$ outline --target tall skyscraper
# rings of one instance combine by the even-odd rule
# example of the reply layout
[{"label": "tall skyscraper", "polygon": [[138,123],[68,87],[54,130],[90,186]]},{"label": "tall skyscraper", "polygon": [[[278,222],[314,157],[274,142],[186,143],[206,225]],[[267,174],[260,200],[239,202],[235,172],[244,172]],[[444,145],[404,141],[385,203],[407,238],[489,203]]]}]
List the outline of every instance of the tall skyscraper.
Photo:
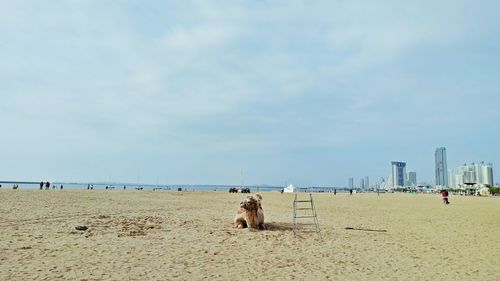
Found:
[{"label": "tall skyscraper", "polygon": [[435,152],[435,177],[436,175],[435,185],[438,186],[448,187],[448,177],[447,172],[448,174],[447,165],[446,148],[444,147],[438,147]]},{"label": "tall skyscraper", "polygon": [[364,183],[365,187],[363,188],[368,189],[370,188],[369,181],[369,177],[367,176],[365,176]]},{"label": "tall skyscraper", "polygon": [[366,188],[365,187],[365,183],[363,178],[360,179],[360,184],[359,188],[362,189]]},{"label": "tall skyscraper", "polygon": [[354,178],[349,178],[348,181],[348,187],[349,189],[353,189],[354,187]]},{"label": "tall skyscraper", "polygon": [[407,163],[403,162],[392,161],[391,164],[392,164],[391,175],[391,183],[392,187],[401,187],[405,185],[406,164]]}]

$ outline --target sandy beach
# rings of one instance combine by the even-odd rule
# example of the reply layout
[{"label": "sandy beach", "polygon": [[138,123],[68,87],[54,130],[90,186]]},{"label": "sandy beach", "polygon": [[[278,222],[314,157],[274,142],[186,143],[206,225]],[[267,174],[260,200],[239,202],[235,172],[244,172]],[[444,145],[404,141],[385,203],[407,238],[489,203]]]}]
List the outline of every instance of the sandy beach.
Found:
[{"label": "sandy beach", "polygon": [[[262,193],[267,230],[252,231],[233,228],[232,220],[245,194],[232,194],[221,192],[111,191],[63,190],[0,190],[0,280],[292,280],[500,280],[500,198],[450,196],[451,205],[441,205],[440,195],[376,194],[314,194],[321,232],[294,236],[292,229],[292,210],[293,194]],[[76,225],[88,226],[86,231],[75,230]],[[370,229],[379,231],[352,230],[346,228]]]}]

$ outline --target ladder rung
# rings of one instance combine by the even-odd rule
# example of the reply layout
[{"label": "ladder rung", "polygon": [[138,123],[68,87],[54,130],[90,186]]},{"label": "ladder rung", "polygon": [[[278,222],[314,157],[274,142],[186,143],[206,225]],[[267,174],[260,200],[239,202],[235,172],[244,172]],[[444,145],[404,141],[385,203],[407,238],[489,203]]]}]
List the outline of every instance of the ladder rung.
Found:
[{"label": "ladder rung", "polygon": [[[310,200],[298,200],[296,193],[295,198],[293,206],[293,223],[294,227],[293,228],[294,234],[301,233],[319,233],[319,227],[315,210],[315,207],[313,201],[312,194],[309,194]],[[297,219],[310,219],[308,220],[304,220],[308,223],[299,223]],[[298,216],[297,210],[311,210],[309,211],[302,211]],[[300,203],[309,203],[305,205],[297,204]],[[313,218],[314,222],[311,221]]]}]

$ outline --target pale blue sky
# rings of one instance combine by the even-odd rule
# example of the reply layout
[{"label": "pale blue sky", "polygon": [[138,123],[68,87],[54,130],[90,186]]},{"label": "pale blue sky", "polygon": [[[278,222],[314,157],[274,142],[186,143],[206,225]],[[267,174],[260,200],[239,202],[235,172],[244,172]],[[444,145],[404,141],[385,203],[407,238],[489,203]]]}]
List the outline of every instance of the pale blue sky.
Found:
[{"label": "pale blue sky", "polygon": [[495,182],[500,182],[500,22],[498,1],[243,1],[87,1],[0,1],[0,124],[2,131],[0,151],[0,180],[104,181],[163,182],[187,184],[239,184],[242,170],[245,184],[282,184],[286,181],[299,185],[346,185],[349,177],[359,178],[368,175],[373,183],[390,173],[390,160],[406,161],[409,169],[417,172],[418,180],[434,180],[434,149],[439,146],[447,147],[449,168],[455,168],[464,162],[493,162]]}]

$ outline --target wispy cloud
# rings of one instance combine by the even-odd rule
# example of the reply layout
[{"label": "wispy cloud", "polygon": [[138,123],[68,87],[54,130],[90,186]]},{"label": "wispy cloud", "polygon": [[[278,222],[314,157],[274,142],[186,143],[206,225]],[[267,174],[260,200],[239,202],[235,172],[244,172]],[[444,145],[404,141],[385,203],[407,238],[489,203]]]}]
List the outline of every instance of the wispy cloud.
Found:
[{"label": "wispy cloud", "polygon": [[[8,158],[39,159],[52,155],[52,160],[64,159],[86,165],[99,158],[99,169],[90,168],[82,173],[68,172],[67,164],[54,164],[42,171],[55,177],[89,179],[100,177],[103,169],[115,170],[117,176],[144,172],[143,178],[169,173],[172,180],[199,182],[231,182],[239,172],[224,175],[223,169],[232,169],[236,158],[245,169],[255,171],[252,181],[278,183],[292,174],[303,184],[328,184],[333,178],[325,175],[335,170],[336,184],[343,184],[346,178],[361,173],[373,176],[385,175],[387,168],[372,168],[387,162],[394,154],[411,162],[412,152],[432,155],[433,147],[452,143],[456,150],[471,149],[450,140],[464,137],[464,128],[474,128],[473,133],[493,139],[497,136],[490,128],[498,121],[498,92],[500,85],[496,76],[500,69],[498,4],[493,1],[470,1],[404,3],[395,1],[374,2],[358,1],[255,1],[223,3],[215,1],[123,2],[118,5],[96,1],[41,3],[16,1],[3,3],[0,13],[0,52],[4,54],[0,68],[0,110],[7,113],[0,121],[3,130],[14,137],[3,137],[0,153]],[[43,160],[25,164],[27,173],[3,165],[1,177],[41,177],[37,169]],[[432,174],[431,164],[415,158],[415,169],[429,178]],[[315,162],[315,179],[301,173],[311,161]],[[355,161],[361,146],[366,153],[360,168]],[[194,166],[193,177],[186,172]],[[266,154],[275,158],[263,161]]]}]

